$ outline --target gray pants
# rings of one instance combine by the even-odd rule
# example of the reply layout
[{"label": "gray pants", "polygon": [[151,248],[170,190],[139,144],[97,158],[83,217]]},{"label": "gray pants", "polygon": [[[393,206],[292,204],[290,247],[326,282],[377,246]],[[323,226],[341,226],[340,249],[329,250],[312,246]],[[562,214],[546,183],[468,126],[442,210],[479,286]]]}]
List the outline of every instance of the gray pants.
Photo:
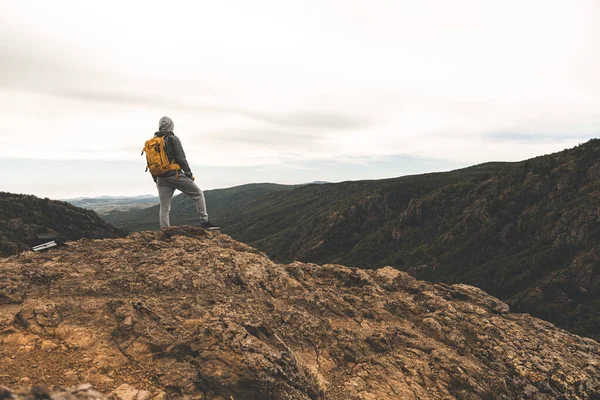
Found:
[{"label": "gray pants", "polygon": [[208,221],[208,216],[206,210],[205,198],[201,189],[190,179],[183,174],[179,174],[179,178],[177,181],[175,176],[163,177],[157,177],[157,185],[160,201],[160,211],[159,215],[161,228],[166,228],[170,226],[170,219],[169,219],[172,197],[176,189],[189,196],[195,202],[197,211],[201,222]]}]

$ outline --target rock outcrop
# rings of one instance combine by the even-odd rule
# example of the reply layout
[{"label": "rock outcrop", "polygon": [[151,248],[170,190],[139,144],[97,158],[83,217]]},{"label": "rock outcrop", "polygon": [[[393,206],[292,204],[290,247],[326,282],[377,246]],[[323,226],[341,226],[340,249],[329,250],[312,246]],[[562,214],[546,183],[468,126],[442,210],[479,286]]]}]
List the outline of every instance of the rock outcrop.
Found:
[{"label": "rock outcrop", "polygon": [[286,265],[274,263],[261,252],[219,233],[186,227],[157,232],[142,232],[123,239],[81,240],[41,254],[29,252],[0,260],[0,386],[17,387],[41,384],[71,387],[88,381],[100,392],[148,398],[257,399],[490,399],[597,399],[600,395],[600,343],[577,336],[528,315],[510,313],[506,304],[468,285],[428,284],[390,267],[367,271],[338,265],[320,265],[295,262]]},{"label": "rock outcrop", "polygon": [[79,208],[65,202],[39,198],[34,196],[0,192],[0,257],[13,255],[25,250],[30,250],[37,234],[49,234],[65,240],[75,240],[83,238],[113,238],[125,236],[125,231],[104,222],[95,212]]}]

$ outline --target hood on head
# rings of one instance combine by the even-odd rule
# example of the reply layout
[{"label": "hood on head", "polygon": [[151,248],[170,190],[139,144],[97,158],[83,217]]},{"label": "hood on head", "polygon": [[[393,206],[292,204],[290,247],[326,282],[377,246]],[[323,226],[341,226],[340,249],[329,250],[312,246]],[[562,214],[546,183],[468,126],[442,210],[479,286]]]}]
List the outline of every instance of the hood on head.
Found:
[{"label": "hood on head", "polygon": [[173,132],[174,128],[174,123],[169,117],[165,116],[159,120],[159,132],[165,132],[165,133],[169,132]]}]

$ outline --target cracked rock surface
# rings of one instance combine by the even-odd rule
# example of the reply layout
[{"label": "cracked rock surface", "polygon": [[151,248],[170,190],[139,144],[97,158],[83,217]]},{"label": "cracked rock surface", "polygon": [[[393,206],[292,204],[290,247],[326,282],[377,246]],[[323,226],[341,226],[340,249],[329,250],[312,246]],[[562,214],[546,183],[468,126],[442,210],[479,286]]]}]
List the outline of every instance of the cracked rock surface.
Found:
[{"label": "cracked rock surface", "polygon": [[121,398],[144,399],[189,398],[212,399],[367,399],[596,399],[600,397],[600,345],[593,340],[576,336],[528,315],[510,313],[506,304],[473,287],[465,285],[428,284],[389,267],[368,271],[336,265],[319,265],[303,263],[277,264],[262,253],[223,234],[183,226],[160,232],[142,232],[123,239],[83,240],[41,254],[28,252],[0,261],[0,386],[17,387],[43,384],[71,387],[90,382],[96,390]]}]

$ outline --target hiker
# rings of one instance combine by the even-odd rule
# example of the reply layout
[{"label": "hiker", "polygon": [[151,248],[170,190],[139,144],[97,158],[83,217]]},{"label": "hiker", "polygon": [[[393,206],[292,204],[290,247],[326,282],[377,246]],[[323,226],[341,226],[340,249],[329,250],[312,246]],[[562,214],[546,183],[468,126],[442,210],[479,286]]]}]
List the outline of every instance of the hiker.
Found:
[{"label": "hiker", "polygon": [[[174,123],[169,117],[165,116],[159,120],[159,131],[155,133],[154,138],[146,142],[144,150],[147,156],[149,169],[157,186],[160,200],[160,206],[159,219],[161,228],[166,228],[170,226],[170,211],[172,198],[175,190],[177,189],[189,196],[195,202],[202,228],[210,230],[220,229],[210,222],[207,214],[205,200],[202,190],[194,182],[195,178],[189,166],[181,143],[178,137],[173,133]],[[168,160],[163,161],[165,153]],[[155,140],[160,137],[163,140]]]}]

